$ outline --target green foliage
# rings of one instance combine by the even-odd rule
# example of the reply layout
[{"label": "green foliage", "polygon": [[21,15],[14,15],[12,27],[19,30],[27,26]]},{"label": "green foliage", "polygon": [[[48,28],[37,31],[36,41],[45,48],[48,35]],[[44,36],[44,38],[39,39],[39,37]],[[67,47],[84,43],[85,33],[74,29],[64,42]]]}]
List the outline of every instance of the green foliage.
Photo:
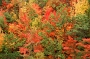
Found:
[{"label": "green foliage", "polygon": [[35,54],[35,57],[38,59],[43,59],[44,57],[44,53],[43,52],[39,52]]},{"label": "green foliage", "polygon": [[73,17],[74,25],[72,29],[71,29],[69,33],[73,36],[73,35],[77,37],[76,39],[79,40],[83,39],[81,38],[86,38],[90,37],[90,33],[89,35],[90,31],[90,24],[89,20],[90,20],[86,14],[81,14],[77,15],[74,19]]},{"label": "green foliage", "polygon": [[5,26],[3,17],[0,17],[0,27],[4,28]]},{"label": "green foliage", "polygon": [[43,8],[46,4],[48,0],[35,0],[35,4],[36,3],[41,7]]},{"label": "green foliage", "polygon": [[90,9],[89,7],[86,11],[86,14],[89,18],[90,20]]},{"label": "green foliage", "polygon": [[[56,10],[58,15],[59,13],[64,16],[68,15],[65,13],[67,13],[65,9],[66,5],[67,4],[64,4],[60,3],[57,7],[56,5]],[[64,12],[64,13],[63,14],[63,12]]]},{"label": "green foliage", "polygon": [[10,3],[11,0],[4,0],[8,3]]},{"label": "green foliage", "polygon": [[[79,14],[72,18],[72,23],[74,24],[73,29],[68,32],[70,34],[73,36],[74,36],[78,37],[75,39],[80,40],[83,38],[89,38],[90,36],[90,21],[89,23],[90,19],[90,8],[88,8],[85,13],[86,14]],[[87,1],[90,3],[90,0]]]},{"label": "green foliage", "polygon": [[[57,39],[53,40],[50,38],[46,37],[43,33],[39,33],[39,35],[43,36],[43,40],[41,41],[41,45],[42,44],[44,48],[44,52],[45,56],[51,55],[55,57],[59,57],[63,59],[64,59],[64,56],[62,52],[62,41],[59,42]],[[62,56],[61,57],[61,55],[62,55]]]},{"label": "green foliage", "polygon": [[90,4],[90,0],[88,0],[89,5]]},{"label": "green foliage", "polygon": [[83,54],[82,50],[81,52],[76,53],[76,59],[82,59],[82,57],[81,57]]},{"label": "green foliage", "polygon": [[49,28],[47,31],[51,31],[50,32],[56,29],[55,28],[55,27],[50,24],[50,22],[45,23],[47,24],[43,24],[43,28],[46,28],[44,27]]},{"label": "green foliage", "polygon": [[21,40],[12,33],[8,34],[6,34],[3,45],[2,46],[2,51],[0,53],[0,58],[5,59],[9,59],[7,58],[11,59],[15,59],[20,56],[20,53],[17,51],[19,51],[19,47],[23,45],[25,41],[25,39],[23,39]]},{"label": "green foliage", "polygon": [[29,13],[29,16],[31,20],[35,19],[37,16],[38,18],[38,16],[32,8]]},{"label": "green foliage", "polygon": [[66,4],[60,4],[60,5],[56,7],[57,12],[58,13],[56,14],[61,16],[57,19],[60,21],[56,23],[56,26],[60,28],[64,27],[65,24],[70,22],[71,20],[68,15],[67,10],[63,10],[66,8]]},{"label": "green foliage", "polygon": [[0,5],[2,5],[2,0],[0,0]]},{"label": "green foliage", "polygon": [[84,47],[80,46],[77,46],[77,49],[81,51],[84,51]]},{"label": "green foliage", "polygon": [[39,31],[38,35],[45,39],[48,37],[44,34],[45,33],[40,32]]},{"label": "green foliage", "polygon": [[44,47],[44,54],[47,55],[53,55],[55,57],[61,57],[61,58],[63,57],[59,55],[62,55],[62,47],[61,43],[60,43],[57,41],[52,41],[52,39],[47,39],[47,40],[46,42],[46,38],[43,42],[42,40],[43,43],[42,44]]},{"label": "green foliage", "polygon": [[11,49],[12,48],[16,49],[21,46],[25,43],[25,39],[24,38],[22,39],[21,40],[12,33],[8,34],[6,34],[4,42],[6,43],[4,45],[9,48]]},{"label": "green foliage", "polygon": [[2,28],[3,32],[7,32],[6,28],[7,26],[4,22],[4,18],[2,17],[0,17],[0,27]]},{"label": "green foliage", "polygon": [[15,52],[5,47],[3,47],[3,51],[1,52],[0,53],[0,58],[3,59],[15,59],[20,56],[20,53],[16,51]]},{"label": "green foliage", "polygon": [[8,12],[5,12],[4,14],[7,20],[7,22],[13,22],[15,20],[11,17],[13,16]]}]

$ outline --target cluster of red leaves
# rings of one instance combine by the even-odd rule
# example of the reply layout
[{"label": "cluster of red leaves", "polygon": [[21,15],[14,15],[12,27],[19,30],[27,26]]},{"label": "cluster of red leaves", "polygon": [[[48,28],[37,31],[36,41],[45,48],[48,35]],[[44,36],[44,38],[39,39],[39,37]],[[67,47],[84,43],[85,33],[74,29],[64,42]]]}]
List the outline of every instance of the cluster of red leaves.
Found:
[{"label": "cluster of red leaves", "polygon": [[36,33],[33,35],[32,42],[33,43],[39,43],[40,42],[42,38]]},{"label": "cluster of red leaves", "polygon": [[56,15],[56,14],[55,10],[51,7],[49,8],[47,8],[44,15],[45,19],[45,20],[49,20],[49,18],[51,14],[52,13],[55,17]]},{"label": "cluster of red leaves", "polygon": [[7,6],[7,3],[5,1],[2,1],[2,6],[5,6],[3,7]]},{"label": "cluster of red leaves", "polygon": [[21,54],[26,54],[28,51],[28,49],[23,47],[19,47],[21,48],[19,50]]},{"label": "cluster of red leaves", "polygon": [[34,52],[36,52],[34,53],[41,52],[44,50],[41,44],[34,46]]},{"label": "cluster of red leaves", "polygon": [[22,23],[27,24],[25,25],[29,24],[29,19],[27,13],[23,13],[20,18]]},{"label": "cluster of red leaves", "polygon": [[2,0],[2,7],[6,7],[7,10],[11,9],[14,5],[15,4],[9,3],[8,3],[4,0]]},{"label": "cluster of red leaves", "polygon": [[[76,57],[77,57],[76,54],[77,53],[82,52],[82,56],[79,56],[83,59],[90,58],[90,39],[88,38],[89,39],[84,38],[83,40],[78,42],[79,41],[74,40],[71,36],[68,36],[68,38],[65,42],[64,41],[62,45],[63,47],[63,53],[66,54],[67,59],[72,59]],[[82,49],[79,49],[77,48],[78,46],[83,47],[83,52]]]},{"label": "cluster of red leaves", "polygon": [[77,41],[75,40],[70,36],[68,36],[68,39],[62,44],[63,46],[63,52],[68,55],[67,58],[68,59],[69,59],[75,55],[73,55],[75,52],[75,45]]}]

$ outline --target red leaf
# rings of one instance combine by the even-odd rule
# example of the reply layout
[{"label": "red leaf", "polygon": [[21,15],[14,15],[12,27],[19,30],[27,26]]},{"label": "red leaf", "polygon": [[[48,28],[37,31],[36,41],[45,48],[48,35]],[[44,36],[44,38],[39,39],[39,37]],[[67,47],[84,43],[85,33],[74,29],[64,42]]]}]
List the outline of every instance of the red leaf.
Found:
[{"label": "red leaf", "polygon": [[27,38],[26,43],[31,43],[31,41],[32,35],[30,33],[26,33],[26,40]]},{"label": "red leaf", "polygon": [[48,20],[51,12],[52,12],[53,9],[52,8],[48,8],[46,11],[45,15],[45,19]]},{"label": "red leaf", "polygon": [[34,9],[37,14],[41,14],[41,9],[38,4],[34,3],[33,3],[31,7]]},{"label": "red leaf", "polygon": [[55,32],[50,32],[49,36],[55,36]]},{"label": "red leaf", "polygon": [[20,24],[17,25],[18,29],[22,30],[26,30],[26,27],[24,25]]},{"label": "red leaf", "polygon": [[2,1],[2,6],[5,6],[3,7],[7,6],[7,3],[5,1]]},{"label": "red leaf", "polygon": [[53,59],[53,56],[51,55],[48,56],[49,59]]},{"label": "red leaf", "polygon": [[75,40],[70,36],[68,36],[68,40],[66,40],[70,43],[75,43],[77,41]]},{"label": "red leaf", "polygon": [[32,39],[32,43],[39,43],[40,42],[42,38],[36,33],[35,33]]},{"label": "red leaf", "polygon": [[11,4],[9,4],[6,6],[8,10],[9,9],[13,7],[13,4],[9,3]]},{"label": "red leaf", "polygon": [[84,44],[80,42],[75,45],[77,46],[84,46]]},{"label": "red leaf", "polygon": [[72,57],[71,56],[67,56],[69,57],[65,59],[72,59]]},{"label": "red leaf", "polygon": [[21,47],[20,46],[19,50],[21,54],[27,54],[25,53],[29,50],[27,48]]},{"label": "red leaf", "polygon": [[90,45],[84,45],[85,49],[90,50]]},{"label": "red leaf", "polygon": [[83,38],[82,40],[85,42],[90,42],[90,38]]},{"label": "red leaf", "polygon": [[21,21],[22,22],[25,24],[28,24],[29,22],[28,15],[25,13],[20,17]]},{"label": "red leaf", "polygon": [[34,51],[35,53],[43,51],[43,49],[42,45],[36,45],[38,46],[34,46]]},{"label": "red leaf", "polygon": [[82,56],[83,59],[90,59],[90,54],[84,54],[86,55]]},{"label": "red leaf", "polygon": [[49,18],[51,13],[55,15],[53,16],[56,16],[56,11],[52,9],[54,8],[51,7],[49,8],[47,8],[45,14],[44,13],[44,17],[47,21]]},{"label": "red leaf", "polygon": [[50,22],[51,25],[55,26],[57,24],[54,22]]}]

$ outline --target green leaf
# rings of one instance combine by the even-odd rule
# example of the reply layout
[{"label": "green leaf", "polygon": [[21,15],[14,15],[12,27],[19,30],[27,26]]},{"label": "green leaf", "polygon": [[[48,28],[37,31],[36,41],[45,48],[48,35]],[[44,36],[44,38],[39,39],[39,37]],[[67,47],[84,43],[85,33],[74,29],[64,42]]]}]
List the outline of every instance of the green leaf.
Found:
[{"label": "green leaf", "polygon": [[0,5],[2,5],[2,0],[0,0]]},{"label": "green leaf", "polygon": [[61,58],[61,59],[65,59],[65,55],[64,54],[61,54],[57,56]]},{"label": "green leaf", "polygon": [[44,57],[44,53],[43,52],[39,52],[35,54],[35,57],[39,59],[43,59]]},{"label": "green leaf", "polygon": [[4,0],[8,3],[11,1],[9,0]]},{"label": "green leaf", "polygon": [[12,17],[9,12],[5,12],[4,14],[7,20],[7,22],[11,22],[15,21]]},{"label": "green leaf", "polygon": [[3,17],[0,17],[0,27],[4,27],[4,21]]}]

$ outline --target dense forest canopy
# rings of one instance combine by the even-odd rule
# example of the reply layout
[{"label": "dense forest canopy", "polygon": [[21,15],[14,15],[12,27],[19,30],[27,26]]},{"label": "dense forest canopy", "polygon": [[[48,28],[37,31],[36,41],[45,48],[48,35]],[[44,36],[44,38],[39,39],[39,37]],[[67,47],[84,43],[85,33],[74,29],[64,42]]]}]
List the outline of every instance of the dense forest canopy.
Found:
[{"label": "dense forest canopy", "polygon": [[0,0],[0,59],[90,59],[90,21],[90,0]]}]

